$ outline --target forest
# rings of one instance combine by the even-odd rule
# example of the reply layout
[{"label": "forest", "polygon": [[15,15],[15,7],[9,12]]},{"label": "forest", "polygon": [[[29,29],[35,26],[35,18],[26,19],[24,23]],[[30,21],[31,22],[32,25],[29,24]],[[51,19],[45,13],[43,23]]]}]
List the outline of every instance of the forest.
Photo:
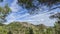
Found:
[{"label": "forest", "polygon": [[[36,25],[28,22],[25,22],[23,21],[24,18],[23,19],[21,18],[22,22],[19,21],[12,21],[12,22],[10,22],[9,24],[4,24],[8,22],[7,19],[6,19],[8,15],[10,17],[10,15],[9,14],[11,14],[13,12],[10,5],[9,5],[9,2],[6,2],[6,4],[4,4],[4,7],[3,4],[2,4],[2,6],[0,5],[0,34],[60,34],[60,12],[57,11],[57,13],[53,13],[51,14],[50,12],[54,10],[54,12],[56,11],[56,8],[57,10],[60,10],[60,0],[16,0],[16,3],[17,5],[20,6],[18,7],[19,8],[19,7],[22,7],[23,9],[26,9],[28,14],[31,15],[29,17],[33,15],[34,16],[34,15],[39,15],[41,12],[42,14],[50,13],[51,15],[49,15],[49,19],[53,20],[54,21],[55,18],[56,21],[54,22],[54,26],[47,26],[45,24],[42,23],[42,24],[38,24]],[[0,4],[3,3],[5,0],[0,0]],[[44,8],[43,6],[46,6],[46,8]],[[19,9],[19,12],[18,13],[22,10]],[[40,20],[39,18],[36,18]],[[33,21],[33,23],[36,23]],[[15,5],[13,6],[14,7],[14,6],[16,7]],[[46,10],[46,12],[44,12]],[[11,18],[12,20],[14,20]],[[8,0],[5,1],[8,1]],[[17,17],[14,17],[17,18]],[[14,5],[12,4],[12,5]],[[41,10],[43,10],[41,11]],[[47,20],[48,21],[48,19]],[[11,2],[10,2],[11,3]],[[17,9],[17,8],[16,8]],[[15,9],[14,10],[15,10]],[[47,9],[47,10],[46,9]],[[24,10],[23,10],[24,11]],[[24,13],[24,12],[23,13]],[[17,14],[18,15],[18,14]],[[20,15],[20,14],[19,14]],[[21,14],[22,15],[22,14]],[[28,18],[27,18],[28,19]],[[9,20],[9,19],[8,19]],[[33,20],[33,19],[32,19]],[[40,21],[39,21],[40,22]],[[38,23],[38,22],[37,23]],[[49,23],[49,22],[48,22]],[[53,22],[52,23],[53,23]],[[48,25],[48,24],[47,24]],[[51,24],[50,25],[51,25]]]}]

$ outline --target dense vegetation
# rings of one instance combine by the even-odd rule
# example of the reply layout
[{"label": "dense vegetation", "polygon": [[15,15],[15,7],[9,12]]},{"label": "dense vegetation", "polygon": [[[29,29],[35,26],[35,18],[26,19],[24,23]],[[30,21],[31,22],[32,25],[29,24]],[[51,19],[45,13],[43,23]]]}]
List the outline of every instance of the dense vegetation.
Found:
[{"label": "dense vegetation", "polygon": [[26,22],[11,22],[10,24],[6,25],[6,24],[2,26],[0,26],[0,34],[60,34],[60,24],[59,24],[56,22],[54,26],[46,26],[42,24],[36,25],[31,24]]}]

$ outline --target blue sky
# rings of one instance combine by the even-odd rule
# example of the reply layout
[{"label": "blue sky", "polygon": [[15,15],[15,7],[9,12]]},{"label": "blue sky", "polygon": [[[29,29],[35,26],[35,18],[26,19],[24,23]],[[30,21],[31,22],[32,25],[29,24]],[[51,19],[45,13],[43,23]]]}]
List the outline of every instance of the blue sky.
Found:
[{"label": "blue sky", "polygon": [[[39,11],[39,14],[36,14],[36,15],[31,15],[29,13],[27,13],[27,10],[22,8],[22,7],[17,4],[17,0],[4,0],[4,2],[0,3],[0,6],[4,6],[7,2],[12,11],[12,13],[11,13],[6,18],[7,19],[7,24],[14,21],[27,22],[37,25],[37,24],[44,24],[48,26],[53,26],[54,25],[55,20],[51,20],[51,19],[49,19],[49,16],[52,15],[52,14],[49,13],[54,13],[54,14],[57,13],[57,11],[59,12],[59,9],[55,9],[56,10],[50,11],[50,12],[46,12],[47,10],[46,6],[44,6],[42,8],[45,8],[43,10],[42,9],[38,10]],[[45,12],[43,13],[43,12]],[[55,6],[54,6],[55,7]],[[41,10],[41,11],[40,11]],[[43,10],[44,10],[44,11]],[[43,12],[42,12],[43,11]]]}]

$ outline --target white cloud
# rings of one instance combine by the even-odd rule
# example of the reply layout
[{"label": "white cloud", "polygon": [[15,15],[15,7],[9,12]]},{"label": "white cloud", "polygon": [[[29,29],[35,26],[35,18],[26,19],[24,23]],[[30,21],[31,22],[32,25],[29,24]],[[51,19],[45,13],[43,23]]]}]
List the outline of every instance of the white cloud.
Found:
[{"label": "white cloud", "polygon": [[[42,14],[37,15],[39,14],[32,16],[28,16],[27,14],[27,17],[25,16],[22,17],[26,17],[22,20],[17,20],[20,21],[29,22],[33,24],[41,24],[41,23],[46,25],[53,26],[53,25],[55,21],[49,19],[49,15],[51,15],[47,13],[51,13],[49,12]],[[52,12],[54,11],[50,11]],[[53,23],[52,24],[52,22],[53,22]]]},{"label": "white cloud", "polygon": [[[23,15],[20,15],[20,14],[18,15],[17,14],[15,15],[15,14],[12,14],[9,16],[9,18],[8,18],[9,22],[12,22],[12,21],[24,21],[24,22],[29,22],[33,24],[40,24],[42,23],[46,25],[53,25],[53,23],[52,22],[54,22],[54,21],[49,19],[49,16],[50,14],[48,14],[55,11],[46,12],[46,11],[44,11],[45,13],[42,14],[38,14],[33,16],[30,15],[27,13]],[[16,4],[17,0],[14,0],[14,2],[11,5],[10,7],[12,9],[13,12],[16,12],[21,9],[21,7],[19,8],[19,6]],[[18,18],[23,18],[22,20]],[[16,20],[16,19],[19,19],[19,20]],[[23,13],[23,12],[20,12]],[[23,10],[24,11],[24,10]],[[15,16],[14,16],[15,15]],[[24,18],[23,17],[24,17]]]},{"label": "white cloud", "polygon": [[[32,22],[34,24],[36,23],[36,24],[44,24],[49,26],[53,26],[54,23],[54,21],[49,19],[48,15],[41,15],[42,16],[39,15],[28,19],[29,20],[31,19],[32,21],[29,22]],[[33,20],[35,20],[33,21]],[[33,21],[33,22],[32,21]],[[34,21],[35,21],[35,22]],[[53,23],[52,23],[53,22]]]},{"label": "white cloud", "polygon": [[17,17],[16,19],[22,18],[30,15],[27,13],[23,15],[18,15],[14,16]]}]

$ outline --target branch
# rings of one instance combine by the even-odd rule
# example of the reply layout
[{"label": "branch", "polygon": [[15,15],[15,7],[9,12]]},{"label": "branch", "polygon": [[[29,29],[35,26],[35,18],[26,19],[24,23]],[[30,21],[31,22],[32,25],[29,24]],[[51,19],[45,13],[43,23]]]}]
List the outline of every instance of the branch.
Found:
[{"label": "branch", "polygon": [[55,9],[60,8],[60,6],[47,10],[50,11],[51,11]]}]

